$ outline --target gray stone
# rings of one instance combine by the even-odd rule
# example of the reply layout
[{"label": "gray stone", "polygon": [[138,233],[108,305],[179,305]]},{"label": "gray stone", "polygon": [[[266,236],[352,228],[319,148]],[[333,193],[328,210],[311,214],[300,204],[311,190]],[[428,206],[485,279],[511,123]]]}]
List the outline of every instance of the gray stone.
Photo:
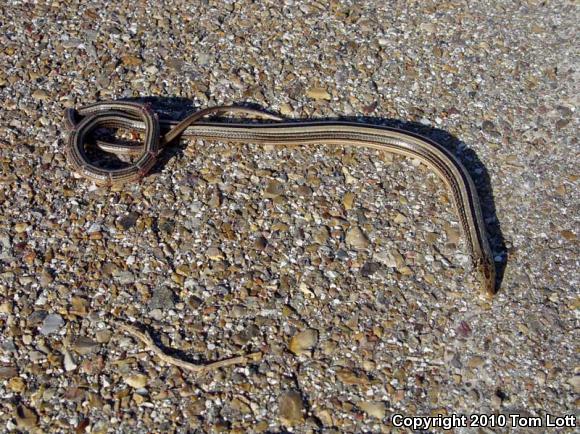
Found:
[{"label": "gray stone", "polygon": [[44,335],[49,335],[58,332],[63,326],[65,322],[62,317],[58,314],[50,314],[45,317],[43,321],[40,329],[40,333]]}]

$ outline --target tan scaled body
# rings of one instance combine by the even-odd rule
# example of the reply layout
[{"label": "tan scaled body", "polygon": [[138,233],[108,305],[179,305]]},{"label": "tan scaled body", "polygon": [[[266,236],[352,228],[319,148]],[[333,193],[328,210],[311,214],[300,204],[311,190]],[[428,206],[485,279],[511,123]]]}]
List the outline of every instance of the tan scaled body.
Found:
[{"label": "tan scaled body", "polygon": [[[447,149],[429,139],[394,128],[339,121],[286,121],[276,116],[255,110],[237,106],[208,108],[194,113],[181,121],[160,120],[149,106],[133,102],[102,102],[83,107],[77,111],[68,109],[64,120],[71,131],[66,151],[68,160],[76,172],[98,184],[122,184],[141,179],[155,163],[162,147],[180,136],[234,143],[254,143],[278,146],[322,144],[360,146],[403,155],[419,159],[434,171],[444,182],[451,193],[475,268],[480,278],[482,291],[489,296],[495,293],[495,266],[486,235],[480,204],[474,184],[465,168]],[[118,127],[145,132],[144,145],[132,146],[101,142],[96,143],[102,150],[118,154],[140,155],[135,163],[123,169],[107,170],[91,164],[85,150],[86,139],[93,129],[101,126]],[[275,121],[271,123],[236,123],[200,122],[205,116],[227,112],[247,114]],[[170,130],[161,137],[161,129]]]}]

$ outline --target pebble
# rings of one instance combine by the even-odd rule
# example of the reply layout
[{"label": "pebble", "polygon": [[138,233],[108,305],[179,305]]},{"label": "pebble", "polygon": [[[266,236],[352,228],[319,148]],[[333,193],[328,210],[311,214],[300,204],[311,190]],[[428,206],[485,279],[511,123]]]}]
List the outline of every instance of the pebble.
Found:
[{"label": "pebble", "polygon": [[308,329],[298,333],[291,338],[289,342],[289,347],[290,351],[296,355],[306,354],[310,354],[317,344],[319,338],[318,331],[314,329]]},{"label": "pebble", "polygon": [[208,203],[209,207],[213,209],[216,209],[220,207],[222,203],[222,197],[221,192],[215,190],[212,194]]},{"label": "pebble", "polygon": [[138,389],[142,388],[146,386],[148,382],[148,377],[142,374],[134,374],[124,378],[124,382],[130,386],[136,389]]},{"label": "pebble", "polygon": [[294,110],[291,105],[287,103],[283,103],[280,107],[280,114],[283,116],[291,116]]},{"label": "pebble", "polygon": [[304,409],[302,395],[297,391],[291,390],[282,393],[279,398],[278,404],[279,410],[279,417],[282,424],[287,427],[292,427],[304,423]]},{"label": "pebble", "polygon": [[574,393],[579,394],[580,392],[580,375],[575,375],[575,376],[571,378],[568,382],[572,387],[574,391]]},{"label": "pebble", "polygon": [[445,224],[445,229],[447,240],[450,243],[457,245],[459,242],[461,237],[459,228],[455,227],[452,226],[447,224],[446,226]]},{"label": "pebble", "polygon": [[266,188],[263,193],[264,198],[272,199],[278,197],[284,193],[284,188],[283,184],[278,181],[274,180],[269,182],[267,187]]},{"label": "pebble", "polygon": [[98,347],[98,343],[87,337],[80,337],[75,340],[73,347],[74,351],[81,355],[85,355],[94,352]]},{"label": "pebble", "polygon": [[233,340],[236,344],[241,345],[245,345],[249,343],[252,339],[257,337],[261,334],[259,328],[255,325],[252,324],[247,327],[241,332],[233,336]]},{"label": "pebble", "polygon": [[268,242],[266,238],[262,236],[258,236],[255,241],[254,243],[254,247],[259,250],[261,250],[265,249],[268,244]]},{"label": "pebble", "polygon": [[358,250],[364,250],[370,246],[370,242],[367,236],[360,227],[355,226],[349,229],[346,234],[346,243],[351,247]]},{"label": "pebble", "polygon": [[240,397],[236,397],[230,402],[230,406],[235,410],[238,411],[243,414],[251,414],[252,412],[251,406],[247,404],[244,399]]},{"label": "pebble", "polygon": [[25,232],[28,228],[30,226],[26,223],[20,222],[14,225],[14,229],[16,233],[21,233]]},{"label": "pebble", "polygon": [[175,305],[175,294],[170,288],[166,287],[162,287],[155,290],[154,291],[148,306],[150,310],[159,309],[172,309]]},{"label": "pebble", "polygon": [[325,88],[319,87],[313,87],[308,90],[306,95],[310,98],[318,100],[330,100],[331,96]]},{"label": "pebble", "polygon": [[130,213],[126,215],[119,218],[118,222],[122,229],[127,230],[128,230],[135,226],[138,220],[139,216],[138,214],[134,213]]},{"label": "pebble", "polygon": [[50,98],[50,94],[46,91],[41,89],[37,89],[39,90],[35,90],[32,94],[32,97],[37,100],[44,101],[49,99]]},{"label": "pebble", "polygon": [[325,244],[329,238],[330,237],[330,233],[327,227],[323,226],[315,231],[313,235],[313,237],[314,241],[320,244]]},{"label": "pebble", "polygon": [[380,419],[384,418],[386,414],[386,405],[382,402],[367,401],[363,402],[360,402],[358,405],[359,408],[370,416]]},{"label": "pebble", "polygon": [[407,221],[407,217],[400,213],[397,213],[395,217],[394,218],[394,222],[398,224],[406,223]]},{"label": "pebble", "polygon": [[149,312],[149,316],[154,319],[158,321],[162,321],[165,316],[165,315],[162,309],[156,308],[157,309],[153,309]]},{"label": "pebble", "polygon": [[58,314],[48,314],[44,319],[41,326],[39,331],[43,335],[49,335],[57,332],[64,326],[64,321],[62,317]]},{"label": "pebble", "polygon": [[133,67],[141,65],[143,61],[139,57],[132,55],[127,55],[122,57],[122,61],[123,65],[129,67]]},{"label": "pebble", "polygon": [[108,343],[111,338],[112,334],[113,333],[109,330],[98,330],[95,334],[96,341],[99,343]]},{"label": "pebble", "polygon": [[69,372],[72,371],[76,370],[78,366],[74,361],[70,353],[66,349],[62,351],[64,357],[63,358],[65,371]]},{"label": "pebble", "polygon": [[388,252],[384,251],[376,253],[373,257],[374,259],[388,267],[395,268],[404,265],[404,260],[402,256],[398,251],[394,249]]},{"label": "pebble", "polygon": [[8,384],[8,388],[14,392],[19,393],[21,393],[26,390],[26,384],[24,380],[22,378],[18,377],[14,377],[9,380]]},{"label": "pebble", "polygon": [[474,356],[469,359],[467,364],[469,368],[475,369],[480,367],[485,363],[485,359],[479,356]]},{"label": "pebble", "polygon": [[18,405],[15,410],[16,410],[14,415],[16,422],[18,428],[25,429],[32,429],[36,427],[38,423],[38,416],[34,410],[23,405]]},{"label": "pebble", "polygon": [[337,371],[336,374],[337,378],[343,383],[347,385],[361,385],[368,384],[368,378],[363,374],[358,373],[349,369],[345,368]]},{"label": "pebble", "polygon": [[0,379],[9,379],[18,375],[18,371],[15,367],[9,366],[1,366],[0,369]]},{"label": "pebble", "polygon": [[353,176],[350,173],[346,167],[343,167],[341,170],[345,178],[345,183],[348,184],[353,184],[357,182],[357,179]]},{"label": "pebble", "polygon": [[206,251],[206,255],[210,260],[214,260],[215,261],[224,259],[224,255],[223,254],[218,248],[212,247]]},{"label": "pebble", "polygon": [[491,399],[491,407],[496,410],[500,408],[502,404],[502,402],[501,398],[496,395],[493,395]]},{"label": "pebble", "polygon": [[373,262],[366,262],[361,269],[361,275],[364,277],[369,277],[371,276],[381,269],[381,265],[379,263]]},{"label": "pebble", "polygon": [[350,192],[347,192],[343,197],[342,203],[345,209],[349,210],[353,209],[353,205],[355,197],[354,193]]},{"label": "pebble", "polygon": [[128,271],[124,271],[117,273],[116,277],[115,275],[117,281],[121,284],[125,285],[132,284],[135,282],[135,276],[132,272]]}]

